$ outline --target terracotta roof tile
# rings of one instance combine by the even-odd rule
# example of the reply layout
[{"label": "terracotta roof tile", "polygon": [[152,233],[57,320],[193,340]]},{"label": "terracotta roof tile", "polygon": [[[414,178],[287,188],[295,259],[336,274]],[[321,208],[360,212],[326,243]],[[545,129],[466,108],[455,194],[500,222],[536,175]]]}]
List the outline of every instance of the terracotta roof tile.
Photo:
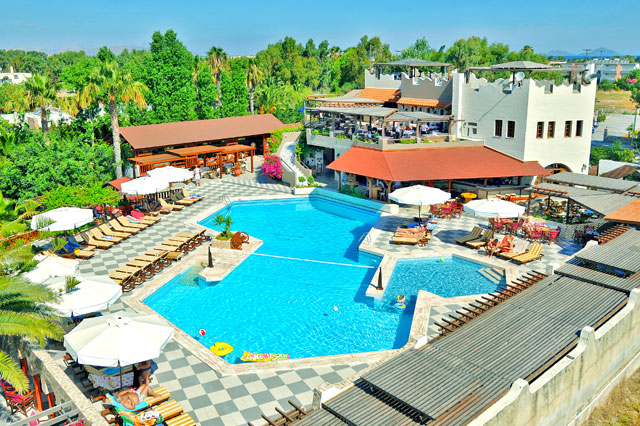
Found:
[{"label": "terracotta roof tile", "polygon": [[422,99],[416,98],[402,97],[396,102],[400,105],[404,105],[424,107],[430,107],[447,108],[451,107],[451,102],[443,102],[436,99]]},{"label": "terracotta roof tile", "polygon": [[396,102],[401,92],[397,89],[387,89],[369,88],[365,88],[359,95],[360,98],[371,99],[380,101],[385,102]]},{"label": "terracotta roof tile", "polygon": [[283,123],[270,113],[262,115],[254,115],[205,120],[179,122],[137,126],[121,127],[120,132],[134,150],[183,145],[190,143],[197,143],[262,135],[269,134],[275,130],[284,127]]},{"label": "terracotta roof tile", "polygon": [[634,201],[606,216],[605,217],[606,220],[624,223],[640,225],[640,198]]},{"label": "terracotta roof tile", "polygon": [[624,165],[601,175],[603,177],[607,177],[617,179],[623,178],[627,176],[632,174],[638,170],[638,167],[629,165]]},{"label": "terracotta roof tile", "polygon": [[483,146],[387,150],[383,151],[376,149],[357,146],[351,148],[327,167],[331,169],[391,181],[422,181],[460,179],[547,175],[550,173],[536,162],[524,162]]},{"label": "terracotta roof tile", "polygon": [[121,190],[121,184],[129,181],[132,180],[131,178],[127,177],[123,177],[115,180],[113,180],[104,185],[102,186],[110,185],[112,186],[119,191]]}]

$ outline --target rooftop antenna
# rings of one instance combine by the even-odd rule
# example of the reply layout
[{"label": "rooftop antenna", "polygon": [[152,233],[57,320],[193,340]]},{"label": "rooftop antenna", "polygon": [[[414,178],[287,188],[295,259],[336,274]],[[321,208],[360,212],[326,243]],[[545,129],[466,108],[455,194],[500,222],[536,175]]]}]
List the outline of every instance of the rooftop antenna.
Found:
[{"label": "rooftop antenna", "polygon": [[588,53],[593,49],[583,49],[581,50],[585,51],[585,61],[588,60]]}]

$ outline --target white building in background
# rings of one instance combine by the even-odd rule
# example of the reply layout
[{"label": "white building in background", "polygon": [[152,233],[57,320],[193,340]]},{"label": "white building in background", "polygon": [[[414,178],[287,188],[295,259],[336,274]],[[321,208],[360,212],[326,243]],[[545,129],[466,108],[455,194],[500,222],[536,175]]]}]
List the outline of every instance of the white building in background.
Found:
[{"label": "white building in background", "polygon": [[587,76],[593,79],[597,79],[599,83],[605,80],[609,82],[617,81],[625,75],[636,69],[640,69],[640,64],[621,59],[603,58],[605,59],[594,59],[586,63],[585,66],[587,70]]},{"label": "white building in background", "polygon": [[22,83],[33,75],[30,73],[26,73],[14,72],[13,67],[9,67],[9,72],[0,72],[0,85],[5,83],[12,84],[18,84]]},{"label": "white building in background", "polygon": [[452,113],[456,120],[452,133],[459,137],[483,139],[487,146],[524,161],[537,161],[544,167],[553,171],[568,171],[587,174],[591,144],[591,134],[596,88],[596,82],[582,83],[571,83],[566,80],[559,86],[550,81],[539,81],[529,78],[523,78],[518,81],[500,79],[494,82],[478,78],[472,73],[467,74],[455,73],[451,76],[453,81],[452,100]]}]

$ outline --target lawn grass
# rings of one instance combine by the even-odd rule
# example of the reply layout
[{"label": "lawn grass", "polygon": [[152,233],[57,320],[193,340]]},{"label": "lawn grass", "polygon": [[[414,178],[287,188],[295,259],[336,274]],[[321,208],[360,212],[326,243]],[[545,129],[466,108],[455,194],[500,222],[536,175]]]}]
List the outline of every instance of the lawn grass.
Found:
[{"label": "lawn grass", "polygon": [[600,405],[594,410],[589,418],[584,424],[584,426],[615,426],[640,425],[640,368],[631,376],[623,381],[617,386],[613,390],[606,401]]},{"label": "lawn grass", "polygon": [[619,112],[626,111],[633,112],[635,109],[635,104],[630,100],[631,91],[616,90],[604,91],[598,90],[596,94],[596,101],[595,105],[596,111],[601,109],[605,111],[614,112]]}]

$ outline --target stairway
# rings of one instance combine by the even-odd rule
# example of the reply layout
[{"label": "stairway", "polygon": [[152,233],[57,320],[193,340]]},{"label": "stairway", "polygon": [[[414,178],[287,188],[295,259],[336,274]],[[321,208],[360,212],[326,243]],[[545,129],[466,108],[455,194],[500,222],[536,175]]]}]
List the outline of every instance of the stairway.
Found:
[{"label": "stairway", "polygon": [[281,161],[286,168],[295,173],[296,177],[296,184],[300,176],[305,176],[298,166],[296,166],[295,161],[296,156],[295,151],[295,147],[297,143],[297,139],[293,141],[284,141],[283,139],[281,150]]},{"label": "stairway", "polygon": [[495,284],[498,284],[505,281],[505,273],[504,269],[500,268],[492,268],[486,267],[488,268],[482,268],[477,271],[486,278]]}]

